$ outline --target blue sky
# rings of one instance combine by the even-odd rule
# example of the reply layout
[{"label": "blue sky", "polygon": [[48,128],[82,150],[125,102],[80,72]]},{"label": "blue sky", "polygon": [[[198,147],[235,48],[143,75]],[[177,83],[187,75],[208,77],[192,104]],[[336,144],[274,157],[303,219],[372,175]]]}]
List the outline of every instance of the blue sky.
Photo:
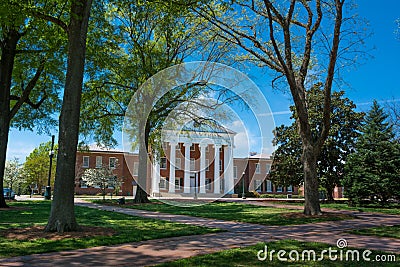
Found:
[{"label": "blue sky", "polygon": [[[396,101],[400,102],[400,36],[396,37],[395,32],[397,25],[395,21],[400,17],[400,1],[396,0],[370,1],[358,0],[358,11],[359,15],[369,21],[369,29],[373,31],[373,36],[367,40],[367,48],[375,48],[369,53],[373,56],[366,63],[342,75],[349,86],[341,89],[346,89],[346,95],[358,105],[358,109],[362,111],[367,111],[374,98],[383,104],[387,101]],[[20,162],[24,162],[27,155],[42,142],[50,141],[52,137],[44,135],[40,136],[32,132],[22,131],[12,129],[10,133],[9,140],[7,158],[10,159],[16,157],[20,158]],[[249,74],[250,78],[255,82],[266,96],[273,112],[276,125],[287,124],[290,122],[289,117],[288,108],[291,103],[290,95],[285,95],[281,92],[271,90],[270,84],[264,80]],[[253,150],[258,150],[256,145]],[[54,129],[53,134],[57,135]]]}]

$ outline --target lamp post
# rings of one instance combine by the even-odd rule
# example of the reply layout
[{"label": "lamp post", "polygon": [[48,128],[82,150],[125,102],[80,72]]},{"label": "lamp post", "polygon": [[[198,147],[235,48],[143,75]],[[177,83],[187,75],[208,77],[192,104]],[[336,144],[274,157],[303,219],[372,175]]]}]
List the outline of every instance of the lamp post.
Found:
[{"label": "lamp post", "polygon": [[51,149],[49,153],[50,162],[49,166],[48,181],[45,192],[44,197],[47,200],[51,200],[51,187],[50,183],[51,177],[52,163],[54,155],[54,143],[55,137],[56,136],[52,135],[52,140]]},{"label": "lamp post", "polygon": [[195,176],[195,192],[194,199],[197,200],[198,199],[197,192],[197,184],[198,174],[196,171]]},{"label": "lamp post", "polygon": [[243,172],[242,175],[242,199],[246,199],[245,194],[245,172]]}]

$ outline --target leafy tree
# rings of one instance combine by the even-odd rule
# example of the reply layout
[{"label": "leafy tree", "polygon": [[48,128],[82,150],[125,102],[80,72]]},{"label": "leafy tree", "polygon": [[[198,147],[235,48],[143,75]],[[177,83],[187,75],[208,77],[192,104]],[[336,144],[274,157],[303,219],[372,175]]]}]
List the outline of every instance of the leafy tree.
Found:
[{"label": "leafy tree", "polygon": [[[317,160],[317,173],[320,184],[327,192],[328,199],[333,201],[333,191],[335,186],[339,186],[343,177],[344,171],[344,163],[348,155],[354,151],[355,141],[358,135],[358,130],[364,115],[354,111],[355,107],[354,103],[347,98],[344,98],[344,91],[332,93],[331,118],[331,127],[327,139]],[[274,162],[271,168],[271,179],[282,185],[301,184],[303,181],[301,155],[301,139],[298,134],[296,128],[297,124],[294,122],[289,126],[279,126],[275,131],[275,138],[274,142],[279,146],[274,155]],[[307,91],[307,103],[310,116],[309,121],[312,128],[318,127],[318,123],[322,119],[323,101],[323,93],[320,88],[319,84]],[[294,106],[292,106],[293,118],[297,120],[297,114]]]},{"label": "leafy tree", "polygon": [[[26,161],[23,165],[24,172],[26,175],[26,180],[28,184],[34,184],[38,186],[38,188],[43,188],[47,185],[49,169],[50,165],[49,158],[49,153],[51,150],[51,142],[45,142],[47,143],[42,143],[36,148],[26,157]],[[51,174],[52,174],[51,179],[51,184],[54,184],[55,172],[56,168],[56,164],[53,164]],[[55,157],[57,157],[57,144],[54,149],[56,152]]]},{"label": "leafy tree", "polygon": [[[56,120],[51,116],[58,107],[58,93],[60,89],[59,83],[62,78],[62,55],[63,49],[57,28],[32,17],[15,1],[2,1],[2,7],[0,13],[0,47],[1,51],[0,70],[0,179],[3,180],[9,131],[11,127],[32,130],[37,129],[39,133],[56,125]],[[0,207],[7,207],[4,198],[0,195]],[[3,185],[0,181],[0,191]]]},{"label": "leafy tree", "polygon": [[[59,5],[55,4],[54,7],[61,7],[61,14],[45,8],[41,5],[25,6],[26,10],[36,18],[41,19],[49,24],[58,26],[66,34],[67,40],[67,66],[62,106],[59,121],[59,133],[58,142],[59,150],[57,161],[56,175],[54,189],[54,195],[49,219],[45,230],[61,232],[68,231],[73,231],[78,229],[74,211],[74,192],[75,164],[78,141],[81,98],[83,81],[86,50],[86,43],[90,12],[92,5],[92,0],[74,0],[70,1],[60,1]],[[68,24],[65,20],[69,20]]]},{"label": "leafy tree", "polygon": [[[96,142],[110,146],[116,143],[113,137],[114,130],[121,130],[123,119],[132,96],[146,80],[161,70],[180,63],[195,52],[199,55],[205,54],[207,58],[214,59],[220,55],[220,51],[225,50],[222,44],[218,53],[214,52],[213,45],[209,42],[213,37],[206,34],[204,28],[198,19],[181,6],[168,3],[161,3],[137,1],[110,1],[105,11],[107,19],[99,18],[103,27],[92,28],[91,36],[95,37],[93,50],[89,49],[89,57],[88,72],[91,78],[84,89],[81,128],[82,136],[93,137]],[[151,140],[157,139],[150,136],[174,108],[186,100],[191,98],[199,93],[200,89],[193,86],[188,86],[171,92],[160,100],[151,112],[148,120],[140,122],[140,132],[133,133],[135,139],[143,141],[137,142],[139,153],[139,184],[143,185],[147,176],[147,167],[148,151],[154,150],[156,146]],[[135,202],[148,202],[147,193],[139,186],[135,196]],[[105,38],[97,38],[105,28],[110,34]],[[138,112],[143,112],[143,105],[139,103],[136,108]],[[148,98],[154,97],[154,92],[146,92]]]},{"label": "leafy tree", "polygon": [[23,168],[22,170],[21,165],[18,158],[13,158],[15,159],[6,162],[5,172],[4,177],[4,181],[5,185],[9,187],[10,189],[15,191],[15,188],[19,188],[17,189],[20,190],[22,184],[25,182],[24,177]]},{"label": "leafy tree", "polygon": [[394,140],[393,126],[387,122],[388,116],[375,100],[372,107],[365,119],[365,123],[361,131],[362,133],[356,144],[356,151],[348,157],[345,166],[345,177],[343,183],[345,187],[345,195],[349,198],[350,204],[360,204],[366,199],[379,202],[381,205],[385,205],[390,198],[395,197],[400,198],[400,144]]},{"label": "leafy tree", "polygon": [[110,188],[115,189],[119,187],[122,181],[114,173],[114,169],[116,168],[111,168],[107,165],[106,165],[101,166],[101,167],[93,169],[86,169],[81,178],[84,183],[88,186],[98,187],[102,190],[103,200],[105,200],[105,196],[108,188],[109,189]]},{"label": "leafy tree", "polygon": [[[302,142],[302,157],[304,178],[305,198],[304,213],[308,215],[321,214],[319,202],[319,186],[317,174],[317,159],[328,136],[330,127],[331,95],[333,81],[337,72],[336,66],[340,55],[345,54],[349,57],[362,39],[362,35],[356,33],[354,16],[347,18],[345,0],[313,1],[294,0],[288,1],[217,1],[221,7],[218,11],[211,5],[205,3],[194,10],[198,15],[208,20],[215,28],[223,39],[241,49],[241,58],[262,67],[267,67],[277,74],[273,82],[273,86],[279,83],[290,90],[298,116],[298,132]],[[310,116],[306,100],[307,89],[315,79],[323,82],[323,116],[317,128],[312,128],[309,122]],[[355,63],[352,59],[346,62],[343,56],[340,66],[344,66]]]}]

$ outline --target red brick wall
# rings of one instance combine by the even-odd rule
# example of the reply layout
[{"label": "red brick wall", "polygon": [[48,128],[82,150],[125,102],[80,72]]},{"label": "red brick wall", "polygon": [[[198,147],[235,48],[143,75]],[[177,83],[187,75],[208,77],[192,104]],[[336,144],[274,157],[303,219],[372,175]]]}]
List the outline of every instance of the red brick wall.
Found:
[{"label": "red brick wall", "polygon": [[[98,194],[102,193],[101,189],[88,187],[89,188],[82,188],[80,185],[80,179],[86,169],[92,168],[96,168],[96,156],[102,156],[102,164],[109,164],[109,158],[116,158],[117,161],[117,165],[114,171],[114,173],[118,178],[122,179],[122,185],[120,191],[117,193],[120,195],[132,195],[133,192],[132,185],[133,178],[128,168],[127,162],[126,162],[124,157],[124,153],[120,152],[104,151],[86,151],[82,152],[77,152],[76,163],[75,191],[76,194]],[[83,157],[88,155],[89,159],[89,167],[84,169],[83,164]],[[107,189],[107,192],[110,193],[113,189]]]}]

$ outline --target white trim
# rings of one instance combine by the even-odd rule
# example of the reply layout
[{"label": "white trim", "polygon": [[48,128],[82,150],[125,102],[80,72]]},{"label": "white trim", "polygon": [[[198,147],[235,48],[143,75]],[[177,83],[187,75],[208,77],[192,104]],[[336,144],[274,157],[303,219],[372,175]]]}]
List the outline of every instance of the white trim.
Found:
[{"label": "white trim", "polygon": [[261,168],[260,163],[255,163],[255,174],[260,174],[261,172]]},{"label": "white trim", "polygon": [[138,176],[139,168],[139,162],[134,162],[133,167],[133,176]]},{"label": "white trim", "polygon": [[102,156],[96,156],[96,163],[95,167],[97,168],[101,168],[102,166]]},{"label": "white trim", "polygon": [[[82,168],[89,168],[90,164],[90,156],[83,156]],[[85,159],[87,159],[87,164],[85,164]]]},{"label": "white trim", "polygon": [[[116,169],[117,163],[117,158],[115,157],[109,157],[109,168],[112,169]],[[114,166],[112,168],[111,164],[111,161],[113,158],[114,162]]]}]

